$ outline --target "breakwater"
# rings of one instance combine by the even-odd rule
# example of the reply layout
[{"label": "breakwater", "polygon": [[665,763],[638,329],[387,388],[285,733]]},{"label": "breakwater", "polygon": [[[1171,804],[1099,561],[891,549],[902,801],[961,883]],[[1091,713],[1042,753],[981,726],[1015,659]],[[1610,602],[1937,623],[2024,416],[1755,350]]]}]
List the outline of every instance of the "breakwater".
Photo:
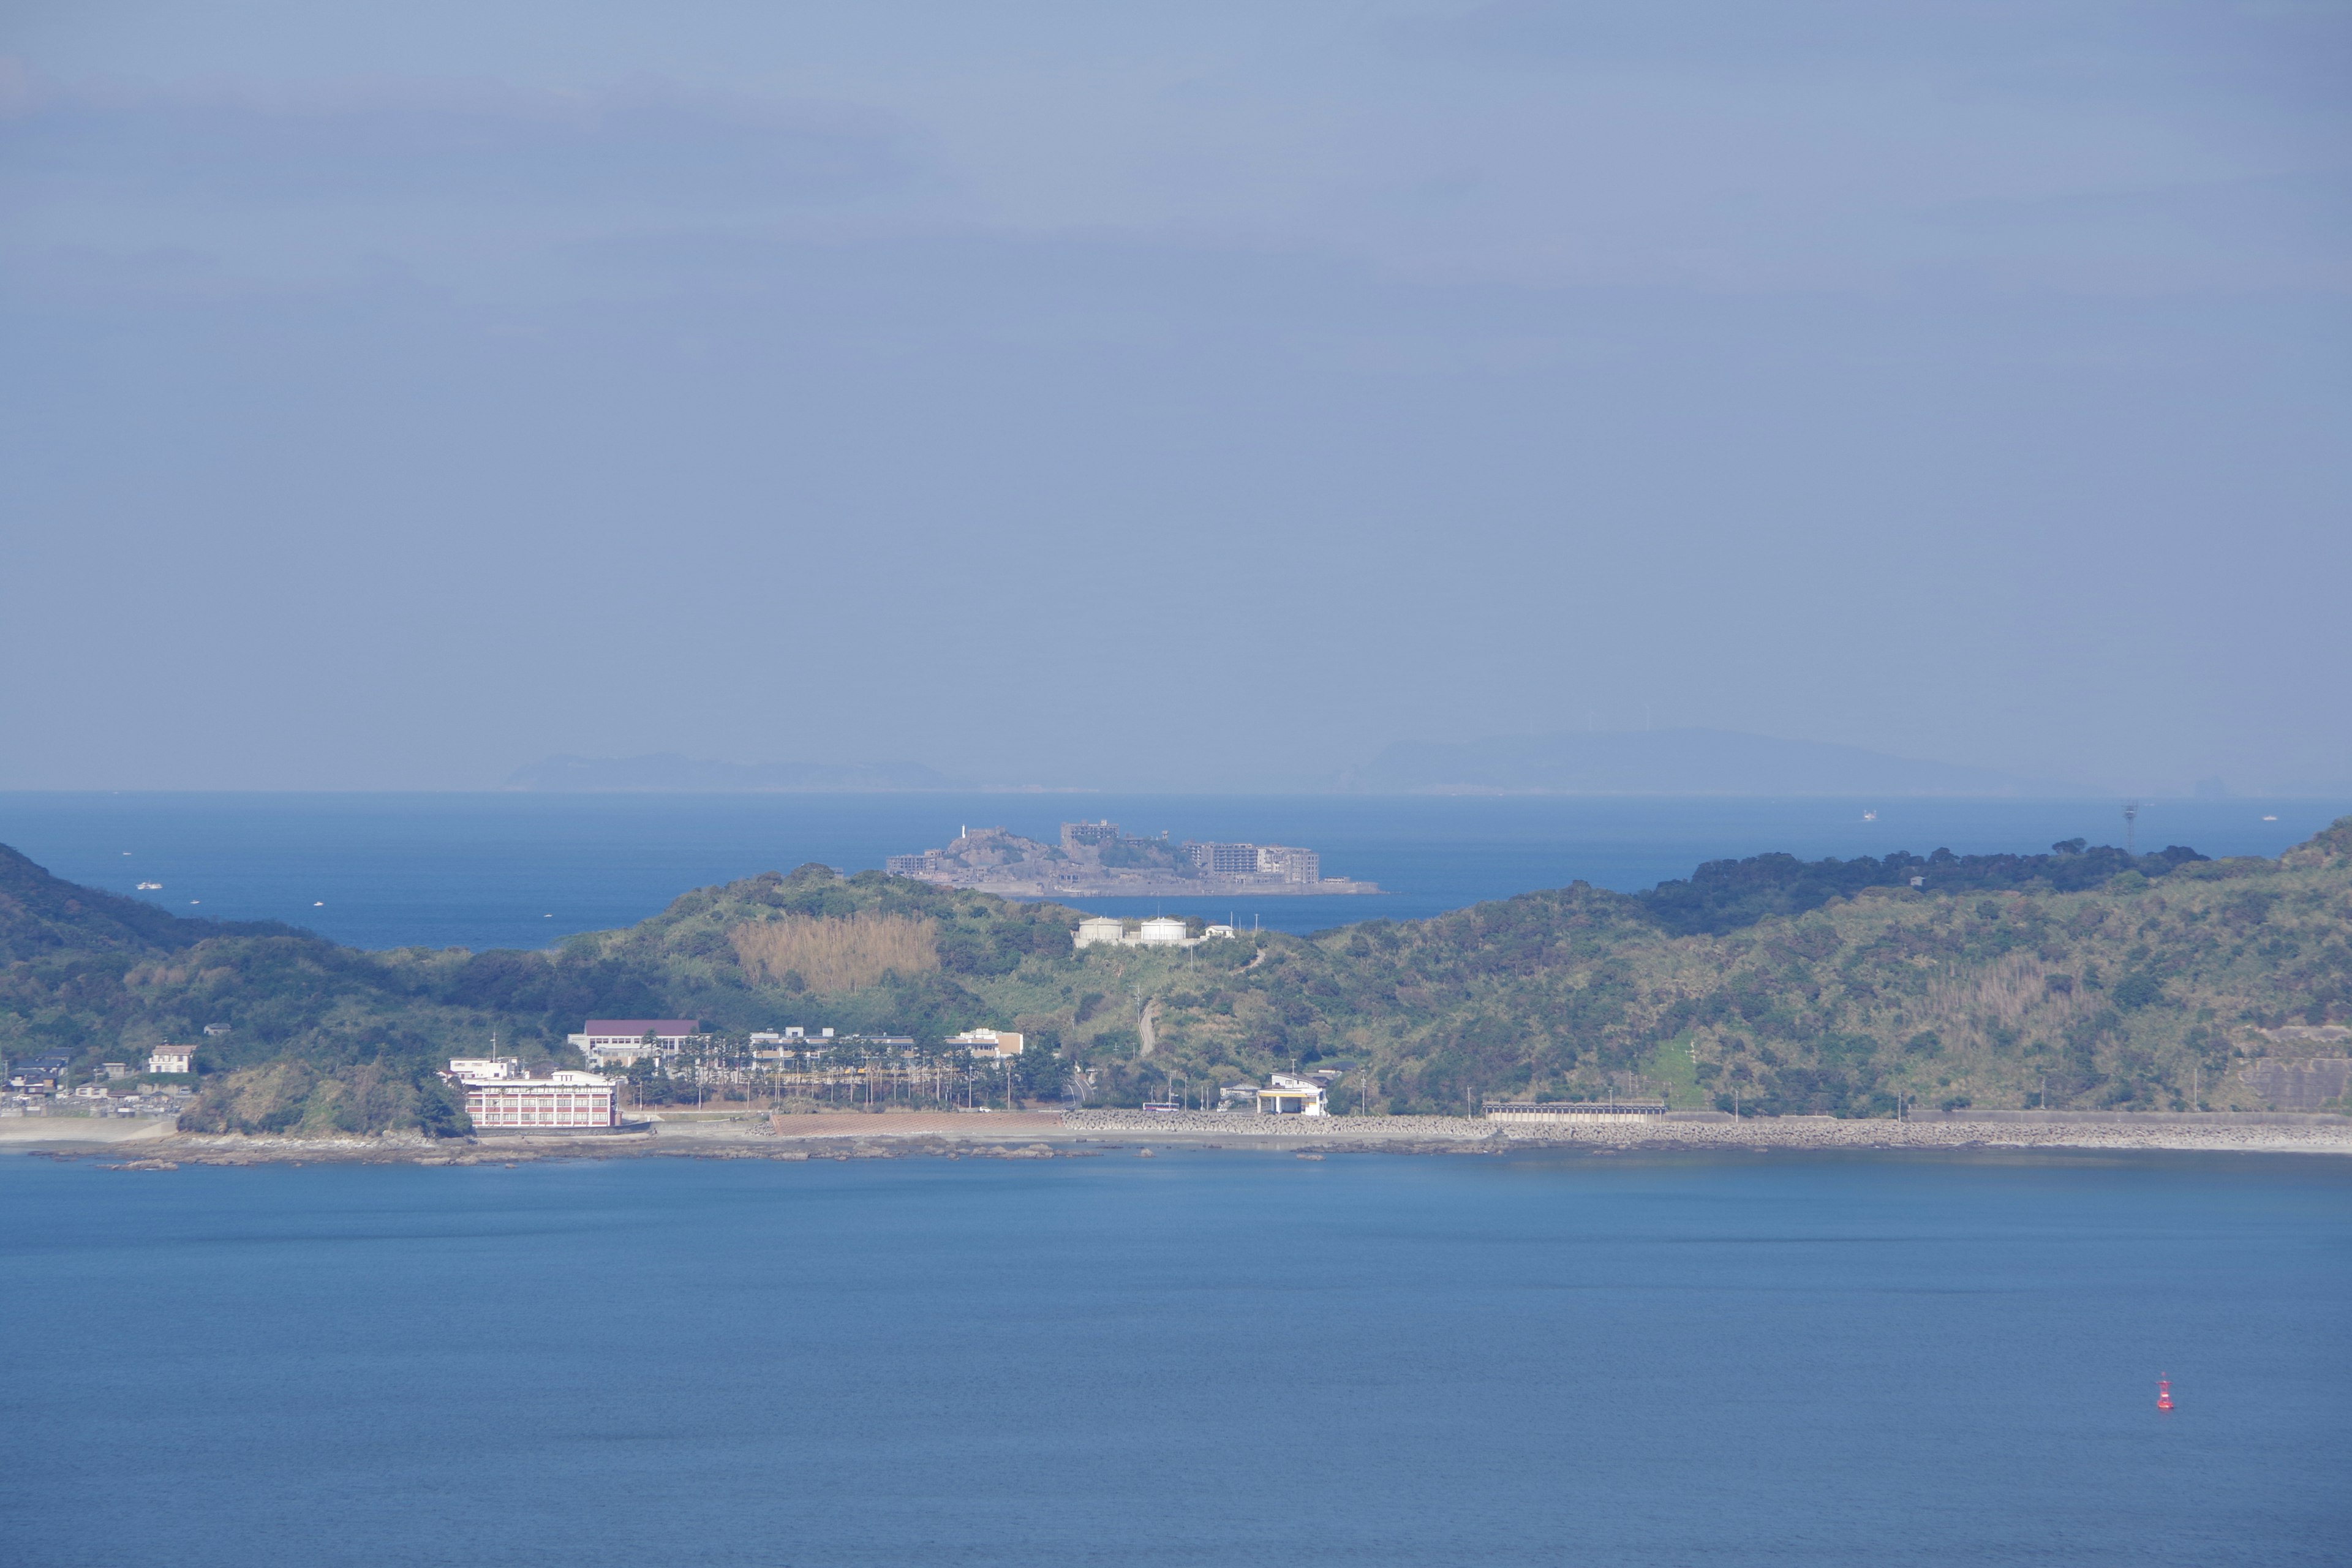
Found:
[{"label": "breakwater", "polygon": [[2352,1117],[2326,1113],[2281,1111],[2199,1111],[2188,1112],[2051,1110],[1989,1110],[1965,1109],[1951,1110],[1913,1110],[1906,1119],[1914,1123],[1980,1123],[2040,1126],[2243,1127],[2268,1126],[2331,1127],[2352,1130]]},{"label": "breakwater", "polygon": [[1234,1137],[1274,1137],[1350,1141],[1370,1140],[1454,1141],[1493,1138],[1499,1131],[1496,1124],[1469,1118],[1425,1116],[1309,1117],[1260,1115],[1254,1112],[1186,1111],[1156,1112],[1120,1109],[1065,1111],[1059,1120],[1064,1131],[1130,1135],[1211,1134]]},{"label": "breakwater", "polygon": [[1176,1112],[1104,1110],[1064,1113],[1066,1132],[1191,1141],[1284,1139],[1335,1146],[1475,1145],[1496,1150],[1528,1146],[1848,1149],[2002,1147],[2293,1152],[2352,1154],[2352,1118],[2281,1113],[2133,1113],[2129,1112],[1939,1113],[1905,1121],[1803,1116],[1735,1119],[1721,1112],[1687,1111],[1637,1119],[1571,1118],[1538,1122],[1430,1116],[1264,1117],[1247,1113]]},{"label": "breakwater", "polygon": [[[805,1159],[920,1155],[1021,1157],[1078,1153],[1096,1143],[1360,1152],[1494,1153],[1533,1148],[1847,1151],[1966,1149],[2292,1152],[2352,1155],[2352,1117],[2286,1113],[1985,1112],[1971,1118],[1939,1112],[1904,1121],[1802,1116],[1738,1119],[1705,1111],[1632,1119],[1580,1118],[1538,1123],[1439,1116],[1275,1117],[1252,1114],[1116,1110],[929,1117],[918,1115],[755,1116],[661,1123],[631,1136],[427,1140],[413,1133],[375,1138],[167,1134],[139,1139],[131,1169],[175,1169],[175,1163],[204,1164],[383,1163],[440,1164],[514,1163],[550,1159],[655,1157]],[[17,1148],[100,1157],[103,1146],[68,1136]]]}]

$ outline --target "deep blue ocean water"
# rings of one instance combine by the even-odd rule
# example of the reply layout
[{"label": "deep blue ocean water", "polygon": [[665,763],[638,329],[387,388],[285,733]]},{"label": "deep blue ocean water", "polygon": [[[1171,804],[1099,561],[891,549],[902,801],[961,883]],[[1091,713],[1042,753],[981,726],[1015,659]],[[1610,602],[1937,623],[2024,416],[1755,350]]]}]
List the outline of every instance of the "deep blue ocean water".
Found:
[{"label": "deep blue ocean water", "polygon": [[[647,917],[689,888],[815,861],[851,870],[880,866],[885,856],[944,844],[965,826],[1003,825],[1051,841],[1063,817],[1112,817],[1130,832],[1304,845],[1319,849],[1326,872],[1380,882],[1382,897],[1087,901],[1087,908],[1131,915],[1160,909],[1300,931],[1377,917],[1410,919],[1579,879],[1628,891],[1686,874],[1706,859],[1784,850],[1810,858],[1907,851],[2040,852],[2062,837],[2121,844],[2124,826],[2116,801],[1898,801],[1322,796],[898,795],[169,795],[0,793],[0,838],[66,878],[130,894],[142,880],[163,884],[146,897],[180,913],[293,921],[350,944],[539,948],[574,931],[620,927]],[[2352,809],[2352,802],[2161,801],[2146,806],[2137,827],[2141,848],[2182,842],[2211,855],[2275,854]]]},{"label": "deep blue ocean water", "polygon": [[[660,1161],[501,1168],[248,1168],[138,1173],[0,1157],[0,1294],[13,1352],[0,1387],[0,1560],[26,1568],[765,1565],[1294,1564],[2342,1564],[2352,1552],[2352,1162],[2286,1157],[1292,1157],[1119,1150],[1096,1161],[755,1163]],[[2179,1408],[2153,1409],[2158,1375],[2171,1376]]]}]

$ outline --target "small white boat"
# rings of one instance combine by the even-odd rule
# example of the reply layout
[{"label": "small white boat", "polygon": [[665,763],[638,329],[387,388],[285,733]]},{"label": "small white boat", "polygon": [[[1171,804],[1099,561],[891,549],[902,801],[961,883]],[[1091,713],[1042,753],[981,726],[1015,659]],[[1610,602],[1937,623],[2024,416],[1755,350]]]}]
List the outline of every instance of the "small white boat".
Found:
[{"label": "small white boat", "polygon": [[2265,815],[2261,819],[2265,822],[2274,822],[2278,820],[2276,815]]},{"label": "small white boat", "polygon": [[161,890],[163,887],[163,883],[152,881],[142,881],[137,884],[137,890]]},{"label": "small white boat", "polygon": [[1863,820],[1866,822],[1874,822],[1877,818],[1876,811],[1865,811],[1863,815]]}]

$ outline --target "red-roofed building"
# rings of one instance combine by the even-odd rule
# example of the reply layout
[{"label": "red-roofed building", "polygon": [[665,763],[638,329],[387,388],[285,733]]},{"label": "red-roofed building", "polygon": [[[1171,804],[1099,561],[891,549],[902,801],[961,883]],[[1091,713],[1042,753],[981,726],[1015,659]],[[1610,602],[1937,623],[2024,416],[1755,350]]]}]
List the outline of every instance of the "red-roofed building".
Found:
[{"label": "red-roofed building", "polygon": [[646,1057],[666,1057],[707,1046],[711,1037],[702,1032],[699,1019],[589,1019],[583,1032],[568,1036],[569,1043],[598,1063],[627,1065]]}]

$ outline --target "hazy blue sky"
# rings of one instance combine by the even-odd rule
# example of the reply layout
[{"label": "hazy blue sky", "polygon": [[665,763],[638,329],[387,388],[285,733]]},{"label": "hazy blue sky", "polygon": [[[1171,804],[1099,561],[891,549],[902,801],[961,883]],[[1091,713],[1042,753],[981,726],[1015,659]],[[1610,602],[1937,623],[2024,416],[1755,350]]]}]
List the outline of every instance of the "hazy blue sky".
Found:
[{"label": "hazy blue sky", "polygon": [[1837,741],[2118,788],[2307,788],[2352,780],[2352,12],[2341,4],[1844,3],[1034,5],[18,2],[0,20],[0,786],[480,786],[549,752],[914,760],[1007,781],[1238,786],[1326,774],[1392,742],[1655,721]]}]

